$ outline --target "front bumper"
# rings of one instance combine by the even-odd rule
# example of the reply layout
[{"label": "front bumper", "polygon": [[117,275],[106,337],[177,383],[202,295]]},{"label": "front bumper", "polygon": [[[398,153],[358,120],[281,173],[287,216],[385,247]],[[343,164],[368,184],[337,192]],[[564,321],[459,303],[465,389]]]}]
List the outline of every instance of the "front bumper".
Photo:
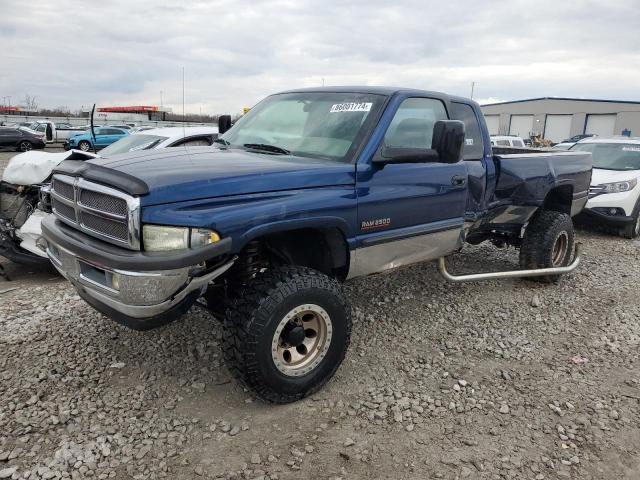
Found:
[{"label": "front bumper", "polygon": [[591,208],[586,208],[577,216],[577,220],[586,223],[598,225],[605,225],[615,227],[621,227],[634,222],[634,217],[623,215],[610,215],[599,212]]},{"label": "front bumper", "polygon": [[99,311],[116,321],[134,329],[143,330],[154,328],[176,319],[189,308],[196,298],[206,291],[208,283],[225,272],[233,264],[233,260],[221,261],[213,270],[204,268],[203,261],[226,254],[230,248],[230,242],[220,245],[211,245],[219,247],[216,251],[206,247],[197,251],[202,256],[187,255],[183,253],[158,255],[129,251],[106,244],[73,229],[50,217],[42,222],[43,235],[47,241],[47,253],[53,265],[76,289],[81,297]]}]

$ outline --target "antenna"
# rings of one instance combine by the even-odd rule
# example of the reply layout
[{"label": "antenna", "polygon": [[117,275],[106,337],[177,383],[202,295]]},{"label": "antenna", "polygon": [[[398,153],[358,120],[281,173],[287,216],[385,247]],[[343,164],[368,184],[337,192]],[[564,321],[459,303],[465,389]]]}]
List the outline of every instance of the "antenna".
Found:
[{"label": "antenna", "polygon": [[185,73],[185,69],[183,65],[182,70],[182,117],[183,124],[182,122],[183,130],[183,137],[186,137],[185,126]]},{"label": "antenna", "polygon": [[96,138],[94,124],[94,115],[96,106],[95,102],[92,107],[91,114],[90,123],[93,147],[94,152],[97,156],[96,143]]},{"label": "antenna", "polygon": [[473,99],[474,93],[475,83],[477,82],[473,81],[471,83],[471,89],[470,98]]}]

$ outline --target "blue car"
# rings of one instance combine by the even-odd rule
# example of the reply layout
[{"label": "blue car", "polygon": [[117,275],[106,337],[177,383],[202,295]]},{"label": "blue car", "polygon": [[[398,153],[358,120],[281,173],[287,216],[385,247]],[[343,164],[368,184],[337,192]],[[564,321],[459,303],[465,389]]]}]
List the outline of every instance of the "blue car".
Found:
[{"label": "blue car", "polygon": [[126,136],[130,134],[127,130],[120,128],[106,126],[104,127],[98,127],[94,128],[95,132],[95,146],[94,143],[94,138],[90,130],[80,134],[70,137],[68,141],[65,145],[65,149],[78,149],[84,151],[94,150],[94,145],[96,150],[106,147]]}]

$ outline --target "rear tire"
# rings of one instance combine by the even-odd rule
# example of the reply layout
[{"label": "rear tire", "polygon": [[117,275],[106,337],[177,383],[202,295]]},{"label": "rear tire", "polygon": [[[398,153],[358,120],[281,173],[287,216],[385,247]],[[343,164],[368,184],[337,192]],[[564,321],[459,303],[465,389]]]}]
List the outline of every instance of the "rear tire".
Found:
[{"label": "rear tire", "polygon": [[[521,269],[535,269],[567,266],[570,262],[574,244],[574,232],[572,219],[569,215],[556,211],[544,210],[535,214],[526,229],[520,250],[519,260]],[[531,280],[547,283],[557,282],[562,275],[550,275],[538,277],[530,277]]]},{"label": "rear tire", "polygon": [[351,325],[351,308],[342,293],[338,282],[319,272],[305,267],[285,266],[266,271],[255,278],[240,293],[228,309],[224,324],[224,356],[229,369],[234,376],[263,400],[276,403],[287,403],[299,400],[319,390],[334,374],[342,362],[350,343]]},{"label": "rear tire", "polygon": [[82,140],[84,141],[79,142],[78,146],[80,150],[86,152],[90,150],[91,149],[91,145],[88,141]]}]

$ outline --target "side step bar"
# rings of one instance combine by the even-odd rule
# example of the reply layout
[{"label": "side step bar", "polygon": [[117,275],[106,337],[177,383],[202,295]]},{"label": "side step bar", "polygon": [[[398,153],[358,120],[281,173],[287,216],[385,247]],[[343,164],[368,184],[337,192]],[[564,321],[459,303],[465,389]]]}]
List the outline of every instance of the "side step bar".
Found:
[{"label": "side step bar", "polygon": [[576,242],[573,261],[568,266],[537,269],[520,270],[497,272],[473,274],[459,275],[453,275],[446,270],[446,258],[441,256],[438,260],[438,269],[441,275],[447,280],[455,283],[486,280],[512,278],[531,277],[564,274],[569,273],[576,269],[580,263],[581,259],[580,254],[580,244]]}]

